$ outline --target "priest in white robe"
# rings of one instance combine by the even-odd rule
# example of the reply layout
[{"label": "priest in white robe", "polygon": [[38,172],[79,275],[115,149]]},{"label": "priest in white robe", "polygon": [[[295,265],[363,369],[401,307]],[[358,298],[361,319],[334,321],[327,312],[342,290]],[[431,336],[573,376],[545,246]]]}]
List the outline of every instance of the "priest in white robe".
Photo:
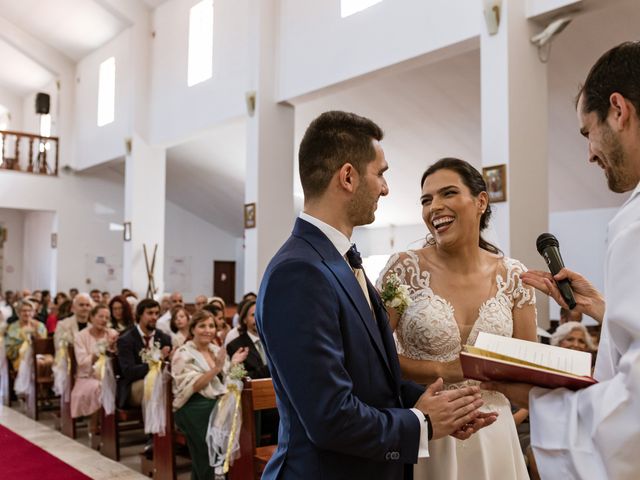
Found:
[{"label": "priest in white robe", "polygon": [[[577,392],[561,389],[549,390],[525,384],[490,383],[482,386],[501,391],[515,403],[529,409],[531,425],[531,443],[541,477],[547,479],[632,480],[640,477],[640,117],[640,42],[626,42],[605,53],[592,68],[580,93],[577,107],[581,133],[589,141],[589,160],[604,169],[610,190],[620,193],[634,191],[609,224],[605,265],[605,298],[583,277],[564,268],[554,279],[569,278],[578,304],[576,309],[602,322],[603,330],[594,376],[600,383]],[[522,276],[523,281],[550,295],[560,304],[566,307],[550,274],[534,271]]]}]

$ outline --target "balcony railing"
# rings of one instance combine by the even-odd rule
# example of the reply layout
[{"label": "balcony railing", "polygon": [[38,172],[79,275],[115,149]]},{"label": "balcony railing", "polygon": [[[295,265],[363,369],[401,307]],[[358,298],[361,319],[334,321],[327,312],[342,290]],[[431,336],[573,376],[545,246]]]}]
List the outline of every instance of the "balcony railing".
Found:
[{"label": "balcony railing", "polygon": [[59,137],[46,137],[34,134],[20,132],[0,130],[0,142],[1,148],[0,165],[0,169],[10,170],[38,174],[56,176],[58,175]]}]

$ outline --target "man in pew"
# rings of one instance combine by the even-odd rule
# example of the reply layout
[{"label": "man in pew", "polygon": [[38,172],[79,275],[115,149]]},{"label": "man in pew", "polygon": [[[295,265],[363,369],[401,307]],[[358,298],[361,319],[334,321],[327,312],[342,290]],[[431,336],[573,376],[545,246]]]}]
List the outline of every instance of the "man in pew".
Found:
[{"label": "man in pew", "polygon": [[[160,309],[159,303],[152,299],[143,299],[136,305],[136,326],[126,331],[117,341],[117,352],[116,356],[119,368],[119,374],[117,378],[116,404],[120,409],[141,407],[144,393],[144,379],[149,371],[149,366],[141,359],[141,350],[150,348],[156,344],[160,346],[162,359],[166,359],[171,351],[171,338],[166,334],[160,331],[156,327]],[[149,436],[144,448],[145,457],[152,459],[152,452],[153,438]]]},{"label": "man in pew", "polygon": [[72,307],[73,315],[57,323],[54,335],[54,343],[56,350],[60,347],[61,341],[64,339],[69,345],[73,345],[74,340],[77,333],[87,327],[89,318],[89,314],[93,306],[92,301],[89,295],[85,293],[79,293],[74,297]]},{"label": "man in pew", "polygon": [[149,348],[158,342],[160,346],[163,359],[167,358],[171,350],[171,340],[169,336],[155,328],[160,308],[158,302],[152,299],[143,299],[136,307],[136,326],[125,332],[117,341],[117,357],[120,373],[117,383],[117,404],[119,408],[132,407],[140,407],[142,403],[144,378],[150,369],[143,361],[140,354],[143,349]]},{"label": "man in pew", "polygon": [[477,410],[482,404],[477,386],[444,391],[441,378],[427,389],[401,379],[398,358],[387,315],[379,295],[352,258],[356,253],[350,239],[354,227],[373,222],[379,197],[389,194],[384,174],[388,167],[380,141],[383,135],[381,129],[369,119],[345,112],[326,112],[312,122],[305,134],[299,149],[300,175],[305,197],[304,211],[297,220],[292,234],[267,266],[258,296],[256,319],[272,377],[280,417],[279,446],[264,470],[263,479],[398,480],[421,457],[429,456],[428,439],[453,434],[464,439],[483,426],[495,422],[495,414],[482,414]]},{"label": "man in pew", "polygon": [[554,277],[547,272],[531,271],[522,275],[522,281],[552,296],[563,307],[567,307],[554,281],[570,280],[577,305],[574,310],[587,314],[602,324],[602,334],[594,376],[599,383],[577,392],[561,389],[550,390],[520,383],[495,383],[486,385],[503,393],[515,403],[530,410],[531,441],[541,478],[603,479],[632,480],[640,477],[640,421],[637,416],[640,411],[640,297],[637,292],[640,281],[640,129],[640,42],[626,42],[605,53],[591,69],[578,97],[577,111],[581,134],[588,140],[588,158],[591,163],[597,163],[605,172],[609,189],[617,193],[633,192],[608,225],[607,252],[605,259],[605,298],[600,294],[586,278],[565,268]]}]

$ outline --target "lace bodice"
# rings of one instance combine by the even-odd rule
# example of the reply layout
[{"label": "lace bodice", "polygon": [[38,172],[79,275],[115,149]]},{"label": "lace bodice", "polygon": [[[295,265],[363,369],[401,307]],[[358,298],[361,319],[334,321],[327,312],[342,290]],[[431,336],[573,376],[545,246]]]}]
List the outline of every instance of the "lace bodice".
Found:
[{"label": "lace bodice", "polygon": [[[416,251],[393,254],[377,281],[377,288],[381,289],[384,278],[392,272],[396,273],[402,283],[408,286],[412,302],[400,318],[395,332],[398,353],[412,359],[445,362],[456,360],[461,350],[461,334],[456,322],[454,309],[447,299],[435,294],[430,287],[430,272],[421,263]],[[505,257],[502,260],[504,268],[496,276],[497,293],[492,297],[487,299],[480,307],[477,318],[470,332],[466,343],[473,345],[480,331],[511,337],[513,332],[512,309],[535,304],[535,296],[532,289],[523,285],[520,279],[520,274],[527,269],[517,260]]]}]

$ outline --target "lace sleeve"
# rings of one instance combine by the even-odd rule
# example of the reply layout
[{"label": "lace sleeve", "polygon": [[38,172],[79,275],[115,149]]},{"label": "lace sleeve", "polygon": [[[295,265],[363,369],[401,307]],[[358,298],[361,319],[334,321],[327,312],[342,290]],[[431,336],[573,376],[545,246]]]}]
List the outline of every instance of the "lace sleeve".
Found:
[{"label": "lace sleeve", "polygon": [[393,267],[400,262],[400,253],[394,253],[389,259],[378,277],[378,280],[376,280],[376,288],[380,293],[382,290],[382,286],[387,278],[395,271]]},{"label": "lace sleeve", "polygon": [[522,308],[527,305],[536,305],[536,300],[535,292],[534,288],[526,285],[522,282],[520,277],[522,273],[527,271],[527,268],[518,260],[505,258],[505,263],[507,267],[507,276],[508,292],[512,297],[514,306],[518,308]]}]

